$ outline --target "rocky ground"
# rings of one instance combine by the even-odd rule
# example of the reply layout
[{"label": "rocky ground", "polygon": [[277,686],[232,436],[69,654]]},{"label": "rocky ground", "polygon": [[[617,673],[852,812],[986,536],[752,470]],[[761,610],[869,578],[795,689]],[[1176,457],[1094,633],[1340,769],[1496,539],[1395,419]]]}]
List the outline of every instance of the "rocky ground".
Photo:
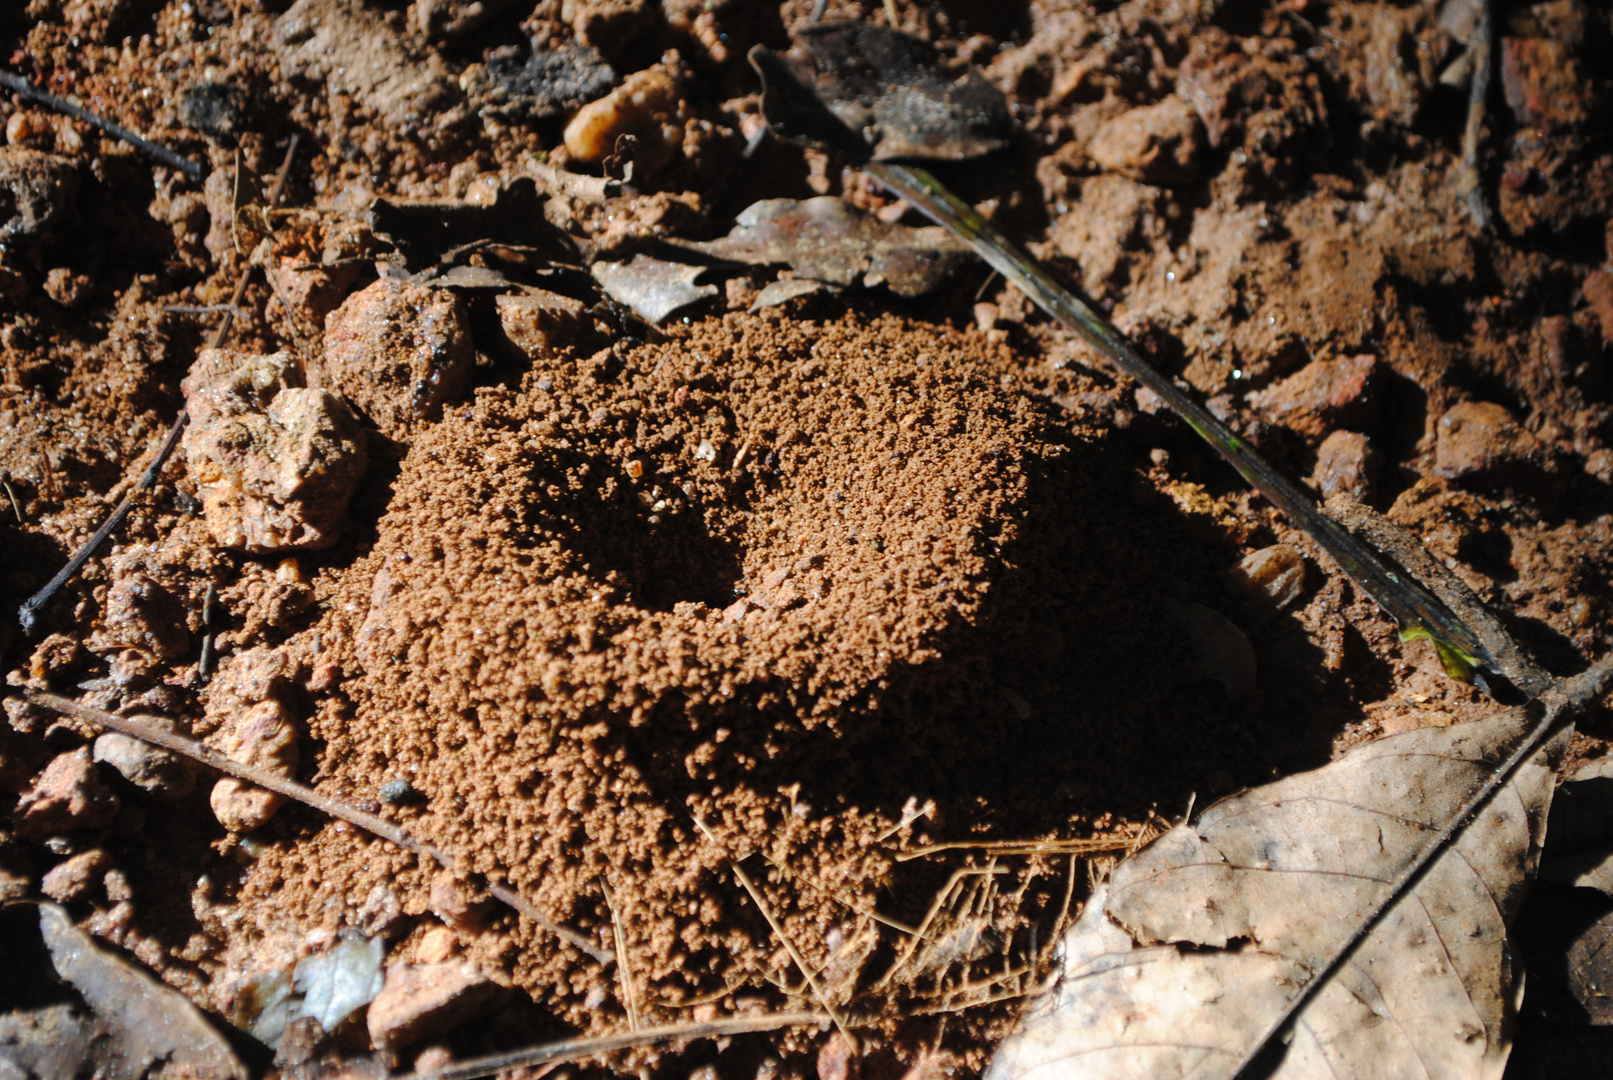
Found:
[{"label": "rocky ground", "polygon": [[[0,99],[1,607],[15,611],[130,493],[130,518],[29,628],[0,625],[8,725],[0,725],[0,896],[48,898],[230,1026],[253,1067],[320,1075],[368,1056],[418,1068],[547,1038],[827,1004],[855,1021],[860,1047],[813,1029],[623,1052],[614,1071],[755,1077],[978,1073],[1048,964],[1048,945],[1098,874],[1191,805],[1312,765],[1373,736],[1478,716],[1489,699],[1453,680],[1164,408],[1040,315],[1015,288],[962,257],[921,286],[865,265],[828,290],[757,265],[690,273],[659,328],[601,290],[602,266],[725,235],[754,200],[840,195],[883,227],[925,224],[847,160],[767,134],[748,52],[821,20],[896,21],[1002,91],[1016,127],[1005,149],[935,168],[1292,477],[1376,506],[1470,583],[1546,666],[1566,674],[1613,646],[1613,143],[1613,34],[1607,6],[1569,0],[1497,8],[1494,78],[1479,156],[1482,229],[1461,189],[1475,3],[811,1],[489,0],[34,0],[0,14],[9,68],[203,164],[202,182],[22,96]],[[446,871],[273,795],[27,703],[29,688],[165,721],[223,751],[387,816],[460,860]],[[1525,1018],[1513,1075],[1596,1068],[1613,1050],[1597,1033]],[[376,974],[378,992],[313,1032],[295,1020],[320,957]],[[182,407],[190,423],[154,487],[133,484]],[[537,907],[548,927],[498,905],[467,874],[509,886]],[[1573,763],[1606,753],[1606,709],[1581,726]],[[266,195],[295,135],[282,200]]]}]

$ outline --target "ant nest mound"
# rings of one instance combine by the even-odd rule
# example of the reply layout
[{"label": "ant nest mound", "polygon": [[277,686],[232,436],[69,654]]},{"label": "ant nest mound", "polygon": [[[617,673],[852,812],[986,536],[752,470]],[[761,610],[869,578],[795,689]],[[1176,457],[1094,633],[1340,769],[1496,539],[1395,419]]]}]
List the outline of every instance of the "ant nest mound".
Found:
[{"label": "ant nest mound", "polygon": [[[1132,718],[1159,705],[1151,651],[1160,638],[1127,628],[1125,613],[1148,601],[1113,568],[1139,550],[1123,485],[1043,405],[1002,384],[1007,357],[977,333],[853,314],[823,323],[734,314],[678,329],[671,340],[535,367],[513,388],[489,388],[414,438],[369,553],[348,570],[319,629],[325,656],[344,676],[309,724],[336,789],[369,793],[402,776],[421,797],[396,811],[411,830],[521,891],[548,917],[614,950],[619,929],[643,1008],[697,1000],[778,971],[778,943],[734,883],[729,863],[761,852],[790,874],[756,872],[785,932],[824,963],[825,941],[860,942],[842,981],[851,994],[880,941],[853,911],[888,907],[898,847],[972,828],[971,816],[1015,830],[1068,824],[1071,793],[1095,792],[1145,727]],[[320,921],[383,886],[400,896],[398,933],[430,930],[429,869],[330,828],[292,852],[270,851],[249,875],[246,892],[272,888],[292,917]],[[615,977],[546,932],[495,910],[467,947],[574,1023],[588,1027]],[[916,922],[939,884],[927,880],[894,905]]]}]

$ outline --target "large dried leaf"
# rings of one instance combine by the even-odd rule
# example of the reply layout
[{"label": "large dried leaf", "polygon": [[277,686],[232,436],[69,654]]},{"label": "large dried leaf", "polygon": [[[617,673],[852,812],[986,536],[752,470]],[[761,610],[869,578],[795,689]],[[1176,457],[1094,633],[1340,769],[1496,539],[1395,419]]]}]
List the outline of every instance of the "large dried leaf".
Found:
[{"label": "large dried leaf", "polygon": [[[1363,746],[1330,765],[1224,800],[1119,866],[1063,941],[1062,977],[992,1062],[990,1080],[1054,1077],[1234,1077],[1264,1050],[1281,1056],[1274,1077],[1499,1077],[1510,1047],[1509,1024],[1519,986],[1506,935],[1537,861],[1559,759],[1570,729],[1554,725],[1563,705],[1535,703],[1470,724],[1411,732]],[[1288,1044],[1270,1040],[1293,1016]],[[1532,753],[1543,730],[1558,732]]]},{"label": "large dried leaf", "polygon": [[738,216],[735,227],[726,238],[708,242],[688,242],[681,245],[721,259],[756,265],[788,265],[800,276],[837,285],[851,285],[861,278],[866,285],[887,284],[898,296],[919,296],[938,289],[958,267],[973,259],[967,247],[936,226],[914,227],[886,223],[837,197],[821,196],[805,200],[773,199],[754,203]]},{"label": "large dried leaf", "polygon": [[[192,1080],[244,1080],[248,1074],[227,1043],[190,1002],[130,962],[96,944],[56,905],[38,905],[38,938],[18,924],[24,909],[11,908],[4,923],[8,940],[0,951],[0,980],[14,981],[5,997],[15,1007],[0,1018],[0,1075],[34,1076],[44,1080],[67,1080],[92,1074],[115,1080],[138,1080],[144,1076],[188,1077]],[[51,971],[46,971],[40,948],[41,938]]]},{"label": "large dried leaf", "polygon": [[[786,134],[832,145],[860,156],[870,150],[874,159],[967,159],[1002,148],[1013,125],[1004,96],[972,68],[955,75],[944,72],[937,49],[921,39],[874,24],[848,22],[810,26],[798,32],[793,50],[784,58],[758,46],[750,57],[764,84],[763,110],[768,120]],[[814,92],[844,128],[831,124],[826,126],[804,89]],[[866,151],[846,134],[858,136]]]},{"label": "large dried leaf", "polygon": [[1540,872],[1543,885],[1527,906],[1517,936],[1526,943],[1525,957],[1529,971],[1528,1013],[1556,1021],[1604,1026],[1613,1024],[1613,759],[1605,758],[1587,763],[1560,785],[1553,800]]},{"label": "large dried leaf", "polygon": [[376,236],[394,245],[412,272],[453,258],[457,250],[491,242],[524,249],[556,261],[575,263],[580,261],[571,238],[544,217],[544,198],[533,179],[521,176],[502,189],[492,203],[448,201],[404,201],[378,197],[370,208],[370,226]]},{"label": "large dried leaf", "polygon": [[709,267],[666,261],[641,254],[626,262],[595,261],[589,269],[599,284],[611,298],[628,307],[648,322],[659,323],[681,308],[716,295],[718,290],[714,284],[695,284],[695,279],[707,271]]}]

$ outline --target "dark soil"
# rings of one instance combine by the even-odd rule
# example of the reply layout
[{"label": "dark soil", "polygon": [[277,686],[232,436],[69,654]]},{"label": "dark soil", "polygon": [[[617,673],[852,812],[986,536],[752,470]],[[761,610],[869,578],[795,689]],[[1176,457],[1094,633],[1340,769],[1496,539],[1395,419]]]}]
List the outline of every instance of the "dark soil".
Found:
[{"label": "dark soil", "polygon": [[[737,274],[657,331],[603,302],[586,275],[550,264],[723,235],[750,202],[838,193],[894,222],[920,224],[847,161],[763,139],[752,157],[759,90],[744,53],[754,43],[783,47],[812,2],[37,0],[0,18],[9,64],[41,85],[209,165],[198,185],[97,132],[18,99],[0,100],[0,598],[6,611],[40,588],[123,495],[184,402],[181,383],[248,263],[229,230],[236,171],[265,179],[302,137],[266,251],[225,347],[240,353],[287,351],[315,385],[337,359],[324,346],[325,315],[377,277],[418,270],[465,237],[401,241],[407,269],[368,216],[374,198],[445,201],[470,238],[505,244],[472,261],[565,296],[568,314],[537,345],[483,286],[456,289],[474,384],[439,411],[411,412],[406,366],[355,389],[333,375],[367,431],[367,466],[339,541],[270,555],[223,547],[184,453],[168,465],[110,544],[45,610],[33,637],[6,621],[0,636],[10,688],[51,689],[108,709],[158,714],[223,747],[251,707],[273,700],[296,729],[298,777],[323,791],[380,810],[627,962],[608,966],[499,907],[458,905],[434,867],[295,805],[247,835],[228,833],[209,810],[210,784],[166,802],[101,766],[117,815],[51,836],[0,827],[0,888],[36,896],[45,873],[76,854],[103,848],[121,883],[76,894],[68,905],[88,928],[218,1015],[240,1018],[243,981],[325,948],[344,929],[383,938],[390,965],[451,951],[512,992],[488,1022],[447,1029],[395,1059],[407,1068],[429,1041],[457,1058],[561,1036],[818,1004],[822,996],[858,1022],[866,1076],[975,1074],[1047,966],[1048,945],[1095,875],[1195,804],[1329,759],[1362,740],[1431,724],[1450,724],[1490,708],[1391,621],[1146,393],[1052,326],[1011,286],[974,269],[917,301],[874,286],[747,310],[771,273]],[[936,168],[1286,471],[1323,491],[1344,488],[1418,534],[1498,611],[1537,658],[1562,675],[1613,647],[1613,50],[1607,6],[1577,0],[1501,7],[1494,92],[1480,159],[1491,224],[1481,230],[1459,195],[1461,6],[1307,2],[1083,4],[898,0],[902,28],[977,66],[1008,98],[1019,127],[1007,150]],[[827,1032],[775,1034],[613,1057],[611,1069],[839,1078]],[[24,808],[35,776],[93,735],[10,696],[0,733],[0,809]],[[566,118],[615,77],[664,94],[607,162],[566,149]],[[1510,1073],[1543,1075],[1554,1061],[1608,1063],[1606,1040],[1525,1020]],[[1240,581],[1243,557],[1280,542],[1306,555],[1306,577],[1280,604]],[[1227,670],[1224,647],[1241,632],[1258,660],[1257,688]],[[1576,763],[1613,737],[1605,708],[1581,725]],[[829,1],[825,19],[884,20],[884,4]],[[336,1052],[369,1049],[362,1022],[337,1032]],[[766,915],[745,895],[733,865],[759,883]],[[769,921],[806,957],[816,992]]]}]

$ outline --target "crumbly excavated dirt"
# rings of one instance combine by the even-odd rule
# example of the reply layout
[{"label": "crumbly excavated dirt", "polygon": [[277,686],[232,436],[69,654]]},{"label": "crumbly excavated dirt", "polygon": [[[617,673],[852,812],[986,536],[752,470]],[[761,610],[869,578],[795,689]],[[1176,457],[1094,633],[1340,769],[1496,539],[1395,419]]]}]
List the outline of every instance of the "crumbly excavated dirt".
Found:
[{"label": "crumbly excavated dirt", "polygon": [[[836,909],[781,885],[774,897],[787,934],[817,960],[826,934],[858,910],[892,907],[882,894],[900,879],[882,835],[900,826],[903,803],[932,804],[947,827],[921,822],[913,843],[987,830],[1017,835],[1053,819],[1080,823],[1097,807],[1144,812],[1169,773],[1193,785],[1215,769],[1252,776],[1249,733],[1236,710],[1208,703],[1166,660],[1184,647],[1156,613],[1167,593],[1224,601],[1224,583],[1184,578],[1171,538],[1127,498],[1127,475],[1092,431],[1074,438],[1034,401],[999,384],[1003,349],[890,316],[857,315],[820,323],[732,314],[620,356],[534,369],[519,390],[488,390],[417,441],[401,464],[373,550],[340,575],[317,633],[346,676],[311,724],[331,783],[361,793],[401,776],[428,798],[414,827],[528,894],[550,916],[612,944],[600,881],[608,881],[646,999],[675,1005],[778,968],[777,948],[734,887],[726,863],[758,853],[850,907]],[[354,856],[353,842],[321,837],[315,851],[271,851],[245,879],[244,897],[270,889],[284,918],[323,920],[368,886],[328,872]],[[575,1024],[589,1023],[573,991],[580,955],[530,927],[497,942],[508,975]],[[890,916],[915,921],[927,894],[898,896]],[[1116,766],[1160,738],[1146,775]]]},{"label": "crumbly excavated dirt", "polygon": [[[328,949],[344,931],[384,938],[388,965],[465,965],[508,990],[494,1014],[431,1036],[458,1057],[578,1033],[617,1031],[634,1011],[649,1023],[818,1002],[732,869],[745,870],[835,1006],[872,1023],[857,1030],[868,1079],[981,1069],[1034,982],[1067,899],[1078,906],[1107,859],[926,845],[1105,839],[1123,849],[1191,807],[1382,735],[1481,715],[1491,703],[1452,681],[1147,393],[1112,375],[1008,285],[966,272],[948,291],[907,302],[875,288],[746,314],[765,273],[732,276],[706,304],[654,336],[576,293],[461,294],[476,361],[440,418],[371,439],[339,543],[318,552],[248,554],[218,545],[179,460],[44,615],[38,636],[0,622],[9,686],[155,714],[221,748],[269,701],[297,736],[299,779],[390,816],[627,962],[609,967],[475,893],[473,886],[295,806],[231,838],[208,807],[213,778],[156,795],[118,773],[119,756],[12,696],[0,742],[0,894],[70,893],[73,915],[219,1016],[237,1015],[243,979]],[[1007,95],[1022,130],[1005,152],[942,169],[1290,476],[1365,493],[1488,601],[1536,656],[1559,673],[1613,647],[1613,154],[1607,9],[1571,0],[1499,9],[1493,96],[1480,165],[1494,222],[1481,233],[1457,193],[1465,93],[1451,20],[1426,4],[896,3],[901,27],[976,65]],[[485,202],[527,176],[549,193],[543,212],[581,247],[625,255],[667,234],[708,241],[755,199],[840,194],[889,221],[921,225],[845,161],[764,138],[746,53],[785,44],[816,3],[31,0],[26,13],[0,6],[9,65],[180,151],[211,171],[196,184],[78,122],[0,98],[0,601],[8,610],[52,575],[124,492],[184,398],[180,386],[247,262],[229,231],[237,168],[265,179],[302,135],[286,204],[304,212],[274,219],[271,287],[256,279],[235,318],[227,348],[323,361],[324,317],[377,272],[366,210],[374,196]],[[676,71],[681,92],[656,140],[665,162],[639,161],[617,194],[567,156],[566,113],[519,108],[499,81],[536,51],[598,49],[620,78]],[[748,1036],[616,1055],[616,1072],[730,1079],[847,1075],[849,1048],[826,1031]],[[1553,1060],[1607,1061],[1605,1046],[1525,1018],[1511,1070],[1546,1075]],[[1274,544],[1306,556],[1275,601],[1239,583],[1239,561]],[[1257,659],[1256,691],[1230,701],[1214,657]],[[886,4],[830,0],[823,17],[885,20]],[[1592,714],[1573,764],[1602,754],[1611,729]],[[936,906],[931,943],[910,950],[906,934]],[[338,1034],[344,1052],[367,1049],[362,1024]]]}]

